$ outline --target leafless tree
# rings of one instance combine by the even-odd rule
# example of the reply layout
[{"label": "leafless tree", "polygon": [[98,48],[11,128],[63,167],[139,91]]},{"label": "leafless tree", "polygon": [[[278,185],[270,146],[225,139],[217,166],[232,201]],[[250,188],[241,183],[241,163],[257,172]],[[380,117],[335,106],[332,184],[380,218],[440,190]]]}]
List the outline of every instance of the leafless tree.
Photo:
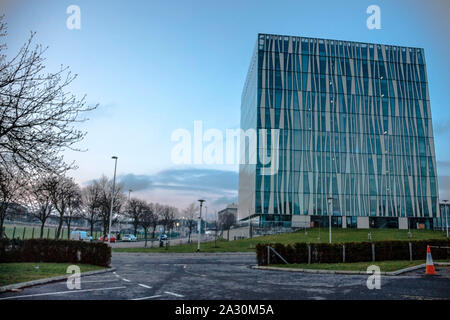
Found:
[{"label": "leafless tree", "polygon": [[[100,199],[100,209],[99,213],[101,220],[103,224],[103,234],[106,236],[109,230],[109,223],[111,204],[111,198],[112,194],[113,182],[106,177],[107,176],[103,176],[97,180],[98,185],[99,184],[101,192]],[[112,224],[114,221],[114,214],[119,215],[125,202],[125,196],[123,193],[123,184],[116,184],[115,188],[113,206],[113,211]]]},{"label": "leafless tree", "polygon": [[80,217],[81,216],[82,206],[82,196],[80,187],[76,184],[72,186],[72,191],[69,197],[68,196],[67,210],[67,214],[64,218],[65,221],[67,226],[68,232],[68,239],[70,239],[71,227],[72,219],[76,217]]},{"label": "leafless tree", "polygon": [[145,208],[147,204],[142,200],[136,198],[132,198],[128,201],[127,206],[125,210],[124,215],[132,220],[131,222],[134,228],[134,234],[136,237],[137,233],[137,228],[139,227],[140,223],[140,219],[142,215],[142,212]]},{"label": "leafless tree", "polygon": [[84,138],[85,132],[81,131],[76,127],[79,123],[87,120],[84,115],[98,106],[86,106],[85,97],[79,99],[69,92],[68,88],[76,77],[67,67],[61,67],[57,72],[45,72],[44,57],[47,48],[33,44],[35,33],[31,33],[30,37],[20,49],[17,54],[7,59],[5,38],[7,34],[7,28],[3,15],[0,19],[0,167],[11,173],[18,171],[29,174],[46,172],[59,173],[69,168],[73,168],[75,164],[65,164],[60,152],[66,150],[80,150],[74,145]]},{"label": "leafless tree", "polygon": [[170,232],[173,227],[175,221],[175,217],[177,212],[177,209],[173,207],[169,206],[163,206],[163,208],[161,211],[160,222],[163,227],[164,232],[165,234],[166,230],[170,233]]},{"label": "leafless tree", "polygon": [[93,235],[95,223],[99,221],[99,212],[101,208],[100,200],[101,196],[101,189],[99,183],[95,181],[88,185],[81,190],[82,198],[82,206],[81,215],[88,223],[90,227],[90,233],[92,237]]},{"label": "leafless tree", "polygon": [[219,224],[221,228],[222,231],[227,231],[227,240],[229,240],[229,235],[231,227],[235,225],[236,221],[236,217],[233,213],[229,212],[225,212],[219,215]]},{"label": "leafless tree", "polygon": [[60,238],[63,224],[67,217],[66,216],[70,214],[70,207],[76,197],[78,197],[79,192],[79,188],[77,184],[72,180],[74,179],[64,176],[54,175],[49,178],[47,185],[51,196],[52,204],[59,216],[58,227],[56,233],[56,239]]},{"label": "leafless tree", "polygon": [[196,203],[191,203],[184,211],[184,216],[186,219],[187,226],[189,231],[188,232],[188,243],[192,242],[191,241],[191,237],[192,231],[194,228],[196,224],[195,220],[196,216],[196,212],[197,213],[199,209]]},{"label": "leafless tree", "polygon": [[4,219],[11,213],[14,206],[17,202],[20,196],[20,191],[22,186],[22,182],[19,177],[19,175],[12,175],[4,169],[0,168],[0,238],[4,237],[3,236]]},{"label": "leafless tree", "polygon": [[164,206],[158,203],[154,203],[153,206],[153,210],[156,217],[157,218],[153,220],[151,225],[152,231],[152,239],[154,239],[156,230],[157,227],[163,214],[164,208]]},{"label": "leafless tree", "polygon": [[147,245],[147,239],[148,229],[154,226],[158,221],[158,217],[155,212],[155,209],[154,204],[142,201],[141,203],[141,207],[139,219],[139,223],[142,227],[144,229],[145,243],[145,248]]},{"label": "leafless tree", "polygon": [[44,229],[46,222],[48,218],[52,213],[54,209],[52,202],[52,198],[49,186],[51,182],[49,178],[39,178],[31,181],[29,186],[26,189],[26,196],[24,197],[28,210],[32,215],[35,218],[40,221],[40,238],[42,238],[44,233]]}]

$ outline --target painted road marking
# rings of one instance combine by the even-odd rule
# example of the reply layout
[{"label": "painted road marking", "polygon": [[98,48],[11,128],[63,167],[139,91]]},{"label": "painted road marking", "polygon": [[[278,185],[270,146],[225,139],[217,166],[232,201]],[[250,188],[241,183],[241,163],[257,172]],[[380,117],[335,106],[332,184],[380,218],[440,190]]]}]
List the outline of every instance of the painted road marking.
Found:
[{"label": "painted road marking", "polygon": [[126,288],[127,287],[122,286],[120,287],[98,288],[94,289],[75,290],[65,291],[46,293],[35,294],[16,296],[6,297],[4,298],[0,298],[0,300],[13,299],[29,297],[43,296],[48,295],[56,295],[70,293],[88,292],[95,291],[110,290],[114,290]]},{"label": "painted road marking", "polygon": [[153,288],[149,286],[144,284],[138,284],[139,286],[149,289]]},{"label": "painted road marking", "polygon": [[81,280],[82,283],[89,283],[104,282],[110,282],[119,281],[119,279],[107,279],[103,280]]},{"label": "painted road marking", "polygon": [[206,277],[206,275],[202,274],[194,273],[196,272],[187,271],[187,267],[185,264],[183,267],[185,272],[189,274],[196,275],[194,276]]},{"label": "painted road marking", "polygon": [[164,292],[167,294],[172,295],[178,297],[185,297],[183,295],[167,291]]},{"label": "painted road marking", "polygon": [[150,299],[154,298],[161,297],[161,295],[156,295],[152,296],[139,298],[130,299],[133,300],[143,300]]},{"label": "painted road marking", "polygon": [[128,282],[132,282],[130,280],[123,278],[122,279],[122,280]]}]

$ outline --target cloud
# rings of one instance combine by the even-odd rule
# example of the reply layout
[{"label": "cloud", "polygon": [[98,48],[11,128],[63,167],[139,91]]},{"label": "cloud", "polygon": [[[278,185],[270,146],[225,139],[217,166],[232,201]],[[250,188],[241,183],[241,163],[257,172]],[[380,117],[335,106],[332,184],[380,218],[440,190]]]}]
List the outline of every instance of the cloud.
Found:
[{"label": "cloud", "polygon": [[444,200],[442,199],[446,199],[450,200],[450,176],[439,176],[438,179],[439,187],[440,201]]},{"label": "cloud", "polygon": [[139,175],[131,173],[118,176],[118,182],[123,184],[125,193],[130,188],[136,197],[145,199],[152,202],[157,202],[175,205],[181,210],[186,207],[189,203],[195,202],[200,197],[207,199],[210,213],[223,208],[227,205],[233,203],[237,203],[238,185],[238,173],[234,171],[210,169],[204,169],[186,168],[184,169],[167,169],[151,175]]},{"label": "cloud", "polygon": [[233,171],[210,169],[199,169],[189,168],[187,169],[170,169],[164,170],[152,175],[136,175],[131,173],[124,175],[118,177],[119,182],[123,183],[126,190],[131,189],[134,191],[161,189],[185,191],[202,191],[214,193],[225,192],[223,193],[237,192],[238,186],[238,173]]},{"label": "cloud", "polygon": [[435,135],[439,135],[444,134],[450,131],[450,120],[446,119],[447,120],[437,120],[434,126],[434,133]]},{"label": "cloud", "polygon": [[450,167],[450,161],[437,161],[437,166],[442,167]]}]

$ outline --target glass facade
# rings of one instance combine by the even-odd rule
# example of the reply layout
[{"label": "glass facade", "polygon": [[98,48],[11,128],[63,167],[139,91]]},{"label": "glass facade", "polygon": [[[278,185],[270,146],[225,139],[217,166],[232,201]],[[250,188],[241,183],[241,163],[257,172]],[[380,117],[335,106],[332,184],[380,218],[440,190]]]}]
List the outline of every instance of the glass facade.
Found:
[{"label": "glass facade", "polygon": [[[425,60],[423,49],[376,44],[286,36],[259,34],[242,98],[241,115],[241,128],[267,129],[267,139],[271,142],[270,129],[279,129],[278,171],[271,175],[261,175],[263,166],[259,160],[256,165],[241,164],[239,179],[239,218],[244,218],[249,215],[273,215],[280,216],[305,215],[313,217],[327,216],[332,207],[332,215],[346,218],[333,220],[333,225],[349,224],[353,228],[356,223],[354,217],[374,217],[369,221],[372,227],[398,227],[398,219],[388,219],[394,217],[439,219],[439,211],[436,166]],[[263,152],[270,154],[271,150],[262,144],[258,135],[257,150],[247,150],[248,154]],[[328,205],[327,200],[331,196],[332,204]],[[263,218],[267,222],[275,218]],[[275,220],[285,221],[286,217]]]}]

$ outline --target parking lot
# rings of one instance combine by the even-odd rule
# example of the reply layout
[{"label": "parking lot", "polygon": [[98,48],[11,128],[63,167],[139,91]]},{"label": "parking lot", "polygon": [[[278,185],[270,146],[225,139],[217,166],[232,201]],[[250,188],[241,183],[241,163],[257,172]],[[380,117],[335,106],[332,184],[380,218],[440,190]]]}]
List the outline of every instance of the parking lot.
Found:
[{"label": "parking lot", "polygon": [[298,273],[279,271],[253,270],[250,266],[256,264],[255,254],[251,253],[198,253],[186,254],[164,253],[113,253],[112,265],[117,271],[81,277],[81,290],[68,290],[65,281],[25,288],[19,292],[9,292],[0,294],[0,300],[25,299],[75,299],[80,300],[111,299],[142,300],[165,299],[288,299],[432,299],[450,299],[450,268],[438,267],[438,276],[428,277],[423,274],[423,269],[399,276],[381,276],[381,290],[369,290],[366,285],[367,275],[316,274]]}]

